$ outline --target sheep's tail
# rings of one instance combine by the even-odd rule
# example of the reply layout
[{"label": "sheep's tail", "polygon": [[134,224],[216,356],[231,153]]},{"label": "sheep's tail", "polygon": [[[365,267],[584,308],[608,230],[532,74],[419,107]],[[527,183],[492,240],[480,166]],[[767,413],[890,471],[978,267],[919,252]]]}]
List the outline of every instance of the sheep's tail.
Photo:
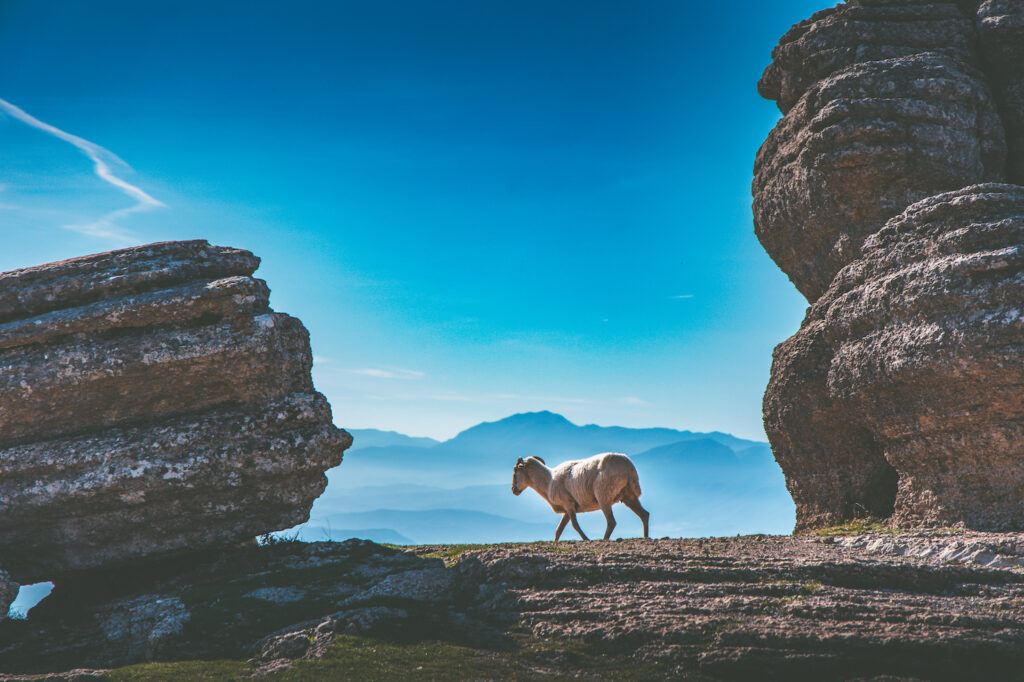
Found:
[{"label": "sheep's tail", "polygon": [[637,472],[636,472],[635,467],[630,474],[627,487],[631,495],[635,498],[639,498],[642,493]]}]

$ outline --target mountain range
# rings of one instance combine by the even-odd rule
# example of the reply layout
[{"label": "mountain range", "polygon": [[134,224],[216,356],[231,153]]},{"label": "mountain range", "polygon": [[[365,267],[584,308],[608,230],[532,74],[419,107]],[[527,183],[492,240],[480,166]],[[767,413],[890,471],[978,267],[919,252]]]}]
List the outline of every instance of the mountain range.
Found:
[{"label": "mountain range", "polygon": [[[703,536],[758,532],[789,533],[793,526],[794,511],[784,480],[767,443],[741,439],[722,432],[701,433],[663,428],[635,428],[576,425],[561,415],[546,411],[517,414],[495,422],[480,423],[443,442],[372,429],[349,429],[355,440],[340,466],[328,472],[329,487],[313,506],[310,521],[285,533],[308,540],[339,539],[352,536],[393,543],[447,543],[551,540],[558,518],[533,490],[515,498],[510,491],[512,467],[517,457],[540,456],[550,465],[607,451],[627,453],[636,465],[644,493],[641,500],[651,513],[652,536]],[[618,525],[613,538],[641,535],[641,523],[628,509],[618,504],[614,509]],[[604,518],[599,512],[579,516],[584,529],[591,537],[603,534]]]}]

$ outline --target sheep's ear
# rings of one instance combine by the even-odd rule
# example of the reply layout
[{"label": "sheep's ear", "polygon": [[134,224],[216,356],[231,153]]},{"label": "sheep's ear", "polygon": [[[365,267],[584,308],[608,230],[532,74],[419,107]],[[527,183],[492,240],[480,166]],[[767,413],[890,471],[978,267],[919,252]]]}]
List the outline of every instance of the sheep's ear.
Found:
[{"label": "sheep's ear", "polygon": [[542,458],[535,456],[533,458],[540,461],[540,462],[546,466],[546,463]]},{"label": "sheep's ear", "polygon": [[524,462],[525,461],[521,458],[518,458],[516,463],[517,467],[518,465],[522,465]]}]

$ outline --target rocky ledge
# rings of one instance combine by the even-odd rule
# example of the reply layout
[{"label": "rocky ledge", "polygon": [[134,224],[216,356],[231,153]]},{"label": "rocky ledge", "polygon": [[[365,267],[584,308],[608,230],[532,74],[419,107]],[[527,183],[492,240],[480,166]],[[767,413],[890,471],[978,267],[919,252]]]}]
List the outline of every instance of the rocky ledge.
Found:
[{"label": "rocky ledge", "polygon": [[251,276],[260,261],[252,253],[199,241],[161,243],[89,256],[0,274],[0,567],[20,584],[59,579],[78,571],[148,556],[165,555],[242,541],[305,521],[312,503],[326,485],[325,470],[339,463],[351,436],[333,425],[329,403],[312,387],[309,335],[297,319],[270,309],[267,283]]},{"label": "rocky ledge", "polygon": [[[82,667],[102,668],[149,660],[235,660],[234,675],[313,679],[336,663],[356,677],[361,654],[372,650],[376,668],[402,677],[427,669],[440,679],[465,679],[470,661],[479,661],[485,677],[545,678],[554,675],[581,675],[606,679],[849,680],[888,675],[888,679],[1005,679],[1024,668],[1024,573],[1014,561],[995,562],[982,548],[1001,548],[1004,557],[1020,556],[1024,535],[932,534],[835,537],[747,537],[683,540],[547,543],[476,548],[418,547],[405,551],[356,540],[339,543],[291,543],[226,550],[173,565],[139,564],[123,572],[81,574],[79,581],[63,584],[23,620],[0,624],[0,651],[0,669],[23,675]],[[160,667],[160,674],[198,674],[203,664]],[[438,660],[439,651],[459,653],[457,661]],[[447,649],[429,648],[425,642],[447,642]],[[140,668],[131,679],[146,679]]]}]

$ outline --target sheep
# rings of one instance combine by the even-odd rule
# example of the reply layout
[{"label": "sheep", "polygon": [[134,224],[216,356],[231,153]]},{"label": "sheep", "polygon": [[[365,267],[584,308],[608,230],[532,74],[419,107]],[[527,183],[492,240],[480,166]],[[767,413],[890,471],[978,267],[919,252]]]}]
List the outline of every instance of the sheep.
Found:
[{"label": "sheep", "polygon": [[563,515],[555,534],[556,543],[569,522],[584,540],[589,540],[577,522],[576,514],[602,509],[607,522],[604,540],[608,540],[616,524],[612,511],[612,504],[622,502],[643,520],[643,538],[648,538],[649,513],[638,503],[641,492],[637,472],[631,460],[622,453],[603,453],[581,460],[568,461],[550,469],[540,457],[519,458],[514,467],[512,493],[518,497],[527,487],[533,488],[544,498],[555,512]]}]

